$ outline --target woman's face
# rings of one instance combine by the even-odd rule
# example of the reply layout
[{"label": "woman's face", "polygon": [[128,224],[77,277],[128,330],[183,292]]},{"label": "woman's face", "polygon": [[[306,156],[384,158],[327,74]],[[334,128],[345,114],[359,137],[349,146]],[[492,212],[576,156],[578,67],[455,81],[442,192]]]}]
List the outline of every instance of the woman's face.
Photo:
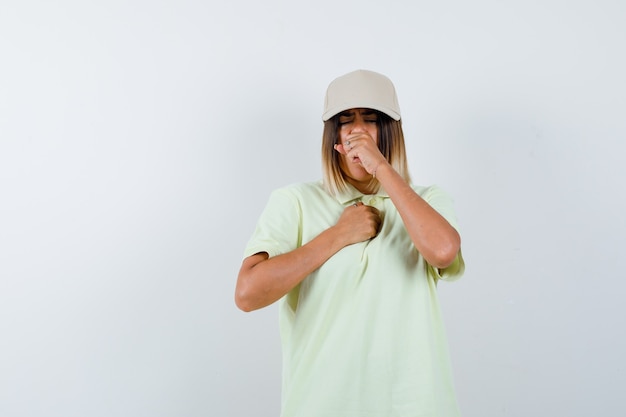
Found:
[{"label": "woman's face", "polygon": [[[365,135],[370,137],[377,146],[378,142],[378,116],[377,112],[371,109],[363,108],[347,110],[339,114],[339,137],[338,142],[345,145],[347,141],[357,138],[361,138]],[[370,181],[372,177],[361,165],[359,158],[350,158],[344,154],[340,154],[340,166],[348,182],[353,183],[366,183]]]}]

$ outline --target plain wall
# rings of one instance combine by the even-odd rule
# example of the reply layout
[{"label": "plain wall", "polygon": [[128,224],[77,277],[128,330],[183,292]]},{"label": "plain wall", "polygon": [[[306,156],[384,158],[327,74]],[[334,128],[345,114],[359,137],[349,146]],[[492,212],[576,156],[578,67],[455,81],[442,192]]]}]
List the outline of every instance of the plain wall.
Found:
[{"label": "plain wall", "polygon": [[1,1],[0,12],[0,413],[3,417],[192,416],[278,416],[281,364],[276,305],[248,314],[236,310],[232,297],[243,250],[271,190],[287,184],[320,179],[321,110],[325,88],[333,78],[360,67],[382,72],[394,80],[401,104],[411,172],[417,184],[437,183],[453,195],[461,227],[467,271],[461,282],[439,284],[461,410],[464,416],[623,416],[626,411],[621,396],[626,385],[623,251],[625,247],[624,161],[626,129],[626,4],[622,1],[315,1],[64,1]]}]

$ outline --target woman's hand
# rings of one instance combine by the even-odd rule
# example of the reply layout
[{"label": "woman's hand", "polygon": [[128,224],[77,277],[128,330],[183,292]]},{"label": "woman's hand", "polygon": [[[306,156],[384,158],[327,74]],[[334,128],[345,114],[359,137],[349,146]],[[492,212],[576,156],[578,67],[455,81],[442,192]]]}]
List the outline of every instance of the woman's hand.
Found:
[{"label": "woman's hand", "polygon": [[358,132],[347,135],[342,144],[336,144],[334,148],[341,154],[346,156],[348,160],[354,163],[359,163],[370,175],[375,175],[376,171],[380,165],[388,163],[380,151],[374,139],[366,132]]},{"label": "woman's hand", "polygon": [[380,213],[375,207],[369,206],[359,202],[345,208],[335,227],[339,235],[345,238],[345,246],[352,244],[362,242],[374,238],[378,233],[380,229],[381,219]]}]

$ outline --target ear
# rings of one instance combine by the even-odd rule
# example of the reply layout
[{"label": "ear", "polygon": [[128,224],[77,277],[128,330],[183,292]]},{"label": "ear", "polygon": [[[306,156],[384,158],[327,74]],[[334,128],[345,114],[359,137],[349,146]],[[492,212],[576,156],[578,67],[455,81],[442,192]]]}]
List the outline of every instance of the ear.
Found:
[{"label": "ear", "polygon": [[334,149],[338,152],[343,155],[347,155],[347,153],[342,144],[335,144],[334,147]]}]

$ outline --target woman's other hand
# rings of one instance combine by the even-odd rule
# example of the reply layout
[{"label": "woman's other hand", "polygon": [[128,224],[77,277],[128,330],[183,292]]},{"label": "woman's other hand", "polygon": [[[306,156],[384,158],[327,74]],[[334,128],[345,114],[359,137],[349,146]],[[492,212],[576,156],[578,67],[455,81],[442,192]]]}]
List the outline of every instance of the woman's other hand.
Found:
[{"label": "woman's other hand", "polygon": [[366,205],[361,202],[359,202],[345,208],[335,227],[339,231],[339,235],[346,239],[345,246],[356,243],[365,241],[374,238],[379,232],[382,219],[381,218],[379,210],[374,207]]}]

